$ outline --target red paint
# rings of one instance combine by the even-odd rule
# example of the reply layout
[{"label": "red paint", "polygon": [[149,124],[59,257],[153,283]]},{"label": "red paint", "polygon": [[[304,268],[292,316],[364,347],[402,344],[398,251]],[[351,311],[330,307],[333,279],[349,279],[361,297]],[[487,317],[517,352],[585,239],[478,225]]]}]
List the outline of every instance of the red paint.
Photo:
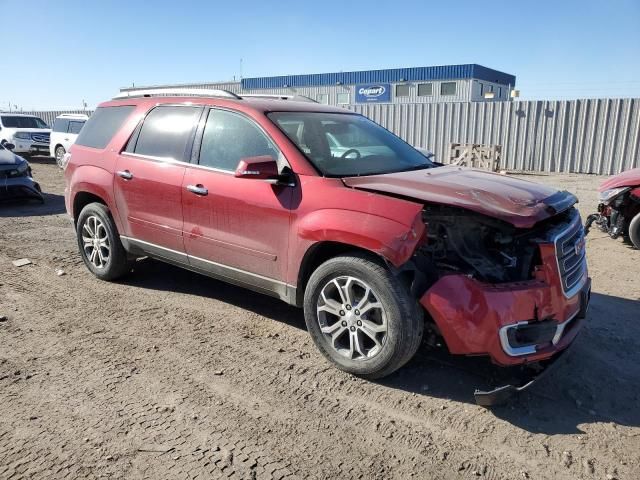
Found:
[{"label": "red paint", "polygon": [[[135,105],[136,109],[103,151],[75,145],[71,148],[72,157],[65,173],[67,184],[65,199],[68,212],[76,217],[73,207],[77,193],[88,192],[100,197],[110,208],[120,233],[207,260],[244,270],[292,285],[297,285],[302,260],[309,249],[320,242],[337,242],[371,251],[398,267],[411,258],[418,244],[424,240],[425,226],[421,216],[424,201],[464,208],[507,221],[518,227],[528,227],[551,215],[541,201],[557,192],[551,188],[495,174],[456,167],[443,167],[432,170],[344,179],[322,178],[295,146],[265,115],[271,111],[315,111],[345,113],[342,109],[313,104],[265,100],[236,100],[213,98],[154,97],[106,102],[100,106]],[[294,173],[294,186],[276,185],[229,172],[222,172],[183,163],[156,162],[121,153],[135,128],[146,113],[157,104],[187,103],[230,109],[245,115],[258,124],[279,148]],[[552,317],[561,322],[578,309],[578,296],[568,300],[562,295],[552,245],[541,245],[543,264],[534,281],[516,284],[484,285],[461,275],[444,276],[424,294],[420,301],[438,324],[451,351],[463,354],[488,354],[498,364],[511,364],[550,356],[554,351],[541,352],[527,359],[506,357],[499,344],[497,329],[504,324],[531,319],[536,311],[540,319]],[[262,159],[247,159],[241,170],[260,169],[270,176],[274,173]],[[186,189],[189,184],[208,189],[208,195],[197,195]],[[131,180],[122,179],[116,172],[126,170],[134,176]],[[556,350],[562,348],[573,339],[574,333],[566,336]],[[393,193],[399,197],[377,193],[373,191]]]},{"label": "red paint", "polygon": [[621,173],[613,176],[603,181],[600,186],[598,190],[603,191],[615,188],[628,186],[632,187],[640,185],[640,168],[635,168]]},{"label": "red paint", "polygon": [[541,220],[548,218],[553,214],[542,201],[558,191],[554,188],[486,171],[454,166],[447,166],[439,168],[418,171],[348,178],[344,179],[344,183],[355,188],[392,193],[409,198],[414,198],[433,203],[460,207],[503,220],[521,228],[531,227]]},{"label": "red paint", "polygon": [[573,316],[580,308],[580,294],[568,299],[562,293],[561,281],[555,263],[555,253],[553,244],[542,244],[540,247],[543,265],[539,268],[535,280],[506,284],[494,285],[484,284],[463,275],[451,275],[443,277],[424,294],[420,301],[438,326],[451,353],[460,354],[489,355],[496,364],[511,365],[547,359],[570,344],[577,334],[581,326],[581,321],[573,326],[557,345],[539,351],[533,355],[522,357],[512,357],[505,354],[500,343],[498,333],[500,327],[522,321],[553,319],[560,323]]}]

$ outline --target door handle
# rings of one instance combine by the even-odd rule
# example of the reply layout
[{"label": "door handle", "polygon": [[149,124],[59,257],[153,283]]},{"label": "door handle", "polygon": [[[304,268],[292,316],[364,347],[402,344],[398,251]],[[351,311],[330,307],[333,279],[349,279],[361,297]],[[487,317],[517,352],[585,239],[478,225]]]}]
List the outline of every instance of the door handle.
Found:
[{"label": "door handle", "polygon": [[129,171],[127,170],[123,170],[125,171],[116,171],[117,175],[126,180],[130,180],[133,178],[133,174]]},{"label": "door handle", "polygon": [[197,195],[204,196],[208,195],[208,189],[203,186],[200,184],[196,185],[187,185],[187,190]]}]

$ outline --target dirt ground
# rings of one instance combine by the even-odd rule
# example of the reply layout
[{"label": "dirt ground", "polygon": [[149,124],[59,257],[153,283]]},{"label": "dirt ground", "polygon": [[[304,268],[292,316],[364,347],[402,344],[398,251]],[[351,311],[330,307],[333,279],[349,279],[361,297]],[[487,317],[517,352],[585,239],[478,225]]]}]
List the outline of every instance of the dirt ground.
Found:
[{"label": "dirt ground", "polygon": [[[62,173],[47,159],[33,161],[34,174],[47,194],[45,205],[0,205],[0,316],[8,317],[0,322],[0,478],[266,478],[583,479],[639,479],[640,468],[640,252],[595,231],[588,237],[588,259],[593,282],[593,297],[588,322],[569,355],[556,370],[529,391],[503,406],[488,410],[473,404],[473,388],[484,381],[474,369],[479,360],[455,358],[424,345],[414,360],[391,377],[378,382],[359,380],[330,367],[315,349],[305,329],[302,312],[278,301],[150,260],[139,261],[134,273],[118,284],[97,281],[81,263],[71,225],[64,213]],[[598,177],[582,175],[526,176],[530,180],[552,184],[577,194],[583,216],[595,209]],[[17,268],[10,261],[27,256],[34,264]]]}]

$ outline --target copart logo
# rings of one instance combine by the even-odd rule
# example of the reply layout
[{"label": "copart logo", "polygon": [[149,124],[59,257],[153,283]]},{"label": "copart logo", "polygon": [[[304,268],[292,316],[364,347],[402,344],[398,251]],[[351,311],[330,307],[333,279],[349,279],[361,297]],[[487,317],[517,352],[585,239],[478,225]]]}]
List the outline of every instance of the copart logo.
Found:
[{"label": "copart logo", "polygon": [[363,87],[358,90],[358,93],[368,98],[374,98],[382,96],[386,92],[386,88],[383,86],[372,86],[368,87]]}]

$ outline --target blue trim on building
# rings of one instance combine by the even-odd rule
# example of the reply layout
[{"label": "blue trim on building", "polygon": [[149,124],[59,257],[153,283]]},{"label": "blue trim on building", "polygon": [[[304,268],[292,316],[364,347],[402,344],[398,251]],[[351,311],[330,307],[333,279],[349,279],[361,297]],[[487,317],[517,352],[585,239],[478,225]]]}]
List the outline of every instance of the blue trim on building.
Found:
[{"label": "blue trim on building", "polygon": [[242,79],[242,89],[268,89],[292,87],[300,87],[323,86],[340,84],[391,83],[406,81],[422,81],[445,80],[476,79],[506,85],[515,86],[516,76],[475,64],[465,64],[463,65],[454,65],[377,70],[329,73],[246,78]]}]

